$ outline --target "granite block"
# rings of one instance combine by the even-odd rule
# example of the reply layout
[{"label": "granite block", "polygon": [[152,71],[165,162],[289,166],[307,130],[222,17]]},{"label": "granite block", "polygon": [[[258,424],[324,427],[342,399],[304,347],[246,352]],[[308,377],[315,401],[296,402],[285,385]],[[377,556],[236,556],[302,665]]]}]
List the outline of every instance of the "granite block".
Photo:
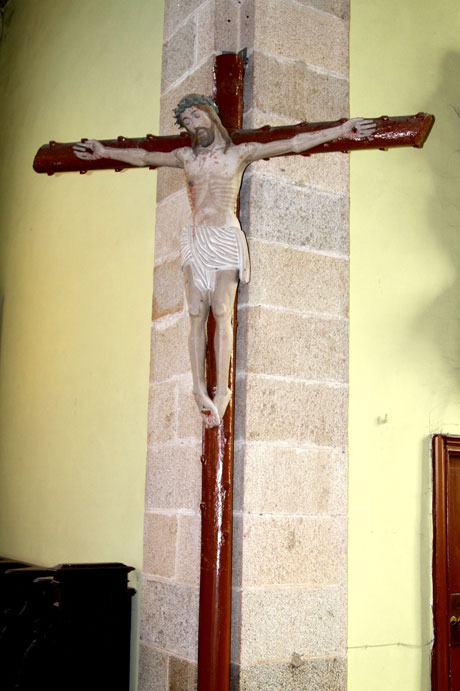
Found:
[{"label": "granite block", "polygon": [[244,587],[249,586],[294,585],[312,588],[346,584],[346,517],[265,516],[247,515],[235,516],[233,555],[234,583]]},{"label": "granite block", "polygon": [[162,93],[166,90],[185,73],[189,71],[195,62],[195,45],[197,30],[195,16],[190,16],[188,20],[181,26],[176,31],[164,44],[163,49],[162,72],[162,80],[161,89]]},{"label": "granite block", "polygon": [[315,515],[346,515],[347,503],[347,457],[345,449],[319,449],[261,443],[238,443],[235,449],[234,482],[234,509],[248,513],[277,513]]},{"label": "granite block", "polygon": [[300,187],[284,183],[280,179],[254,174],[246,182],[249,186],[248,193],[242,197],[242,213],[244,218],[249,219],[249,224],[245,229],[248,236],[298,247],[329,252],[347,257],[349,249],[348,224],[349,203],[348,198],[335,195],[306,187]]},{"label": "granite block", "polygon": [[220,53],[223,51],[238,52],[239,16],[239,4],[228,0],[210,0],[199,7],[197,15],[197,30],[198,34],[197,45],[197,51],[198,61],[203,60],[206,56]]},{"label": "granite block", "polygon": [[169,659],[169,684],[168,691],[195,691],[197,688],[197,665],[189,661],[171,656]]},{"label": "granite block", "polygon": [[313,7],[319,10],[333,14],[343,19],[348,21],[350,16],[350,0],[297,0],[302,4]]},{"label": "granite block", "polygon": [[177,517],[175,516],[153,513],[146,513],[144,521],[144,547],[143,572],[153,575],[157,575],[168,578],[173,578],[175,573],[177,527]]},{"label": "granite block", "polygon": [[142,590],[141,620],[140,625],[141,639],[154,645],[190,659],[196,659],[198,626],[198,590],[190,586],[144,579]]},{"label": "granite block", "polygon": [[[168,197],[163,202],[158,204],[156,208],[155,251],[155,264],[162,264],[165,260],[169,260],[174,256],[180,256],[180,238],[183,227],[189,222],[190,216],[190,209],[187,195],[184,186],[184,175],[182,170],[169,169],[180,174],[179,185],[180,183],[181,192]],[[159,174],[165,172],[164,168]]]},{"label": "granite block", "polygon": [[201,415],[193,395],[193,387],[191,375],[182,377],[178,385],[178,402],[177,406],[178,416],[178,438],[183,439],[192,439],[200,440],[202,435],[202,420]]},{"label": "granite block", "polygon": [[180,258],[176,258],[156,266],[154,270],[152,320],[168,315],[180,312],[184,306],[184,286]]},{"label": "granite block", "polygon": [[148,419],[148,440],[150,443],[171,441],[175,439],[176,435],[176,412],[175,408],[176,392],[177,387],[176,382],[167,382],[163,383],[150,385],[149,394]]},{"label": "granite block", "polygon": [[160,322],[153,322],[151,338],[151,364],[150,379],[154,382],[160,382],[169,379],[174,376],[188,372],[190,368],[188,348],[188,339],[189,323],[187,315],[184,311],[172,324],[168,323],[164,325]]},{"label": "granite block", "polygon": [[[165,201],[171,195],[175,196],[181,191],[185,190],[184,172],[182,169],[165,167],[157,170],[157,183],[156,198],[158,203]],[[177,135],[179,131],[174,131],[172,122],[169,122],[166,128],[165,134],[170,135]],[[170,237],[170,245],[174,241],[174,237]],[[170,114],[168,114],[168,121],[170,118]],[[176,247],[180,247],[178,243]]]},{"label": "granite block", "polygon": [[280,376],[289,376],[309,380],[333,380],[346,383],[348,376],[348,322],[342,319],[315,318],[297,313],[292,313],[256,306],[241,309],[238,316],[237,371],[241,368],[248,372]]},{"label": "granite block", "polygon": [[277,54],[286,58],[299,61],[347,77],[348,73],[348,26],[336,16],[316,11],[294,0],[256,0],[254,5],[256,29],[254,37],[254,50],[259,52]]},{"label": "granite block", "polygon": [[346,639],[346,590],[342,587],[336,587],[312,589],[294,588],[285,589],[280,587],[275,589],[247,589],[240,592],[234,590],[233,623],[233,645],[232,660],[244,666],[253,663],[271,662],[279,659],[290,660],[294,651],[302,657],[344,656]]},{"label": "granite block", "polygon": [[201,515],[195,515],[181,514],[179,517],[179,524],[177,550],[177,564],[176,579],[180,582],[198,586],[200,577],[201,534]]},{"label": "granite block", "polygon": [[348,277],[349,267],[348,260],[311,253],[253,239],[250,243],[251,267],[251,282],[240,287],[240,303],[254,305],[260,304],[304,312],[313,312],[324,315],[348,316]]},{"label": "granite block", "polygon": [[265,378],[258,375],[247,375],[245,385],[239,384],[236,394],[236,439],[245,439],[249,441],[283,441],[291,444],[345,447],[347,439],[347,387],[341,387],[311,384],[289,380]]},{"label": "granite block", "polygon": [[284,60],[272,55],[268,55],[255,51],[247,71],[247,80],[245,84],[245,102],[247,108],[254,108],[292,118],[293,121],[310,121],[315,122],[335,120],[346,116],[348,112],[348,81],[342,77],[316,70],[299,60]]},{"label": "granite block", "polygon": [[189,18],[203,2],[203,0],[176,0],[176,1],[165,3],[164,28],[164,33],[163,31],[164,40],[166,41],[176,32],[178,27],[189,19]]},{"label": "granite block", "polygon": [[145,644],[141,640],[139,651],[139,664],[138,691],[166,691],[167,687],[167,675],[168,657],[165,653]]},{"label": "granite block", "polygon": [[197,441],[194,445],[190,442],[171,445],[154,445],[149,447],[147,457],[145,504],[146,510],[159,509],[183,509],[191,511],[198,511],[201,493],[201,442]]},{"label": "granite block", "polygon": [[321,657],[309,659],[293,653],[289,662],[255,665],[241,668],[237,665],[232,665],[230,691],[346,691],[346,659],[342,657]]},{"label": "granite block", "polygon": [[[248,172],[274,179],[278,179],[281,184],[290,184],[296,187],[309,188],[311,194],[315,190],[337,196],[341,199],[348,198],[349,186],[349,155],[337,152],[325,155],[297,156],[284,156],[272,158],[267,161],[262,160],[251,165]],[[262,119],[267,123],[273,123],[276,119],[269,116]]]}]

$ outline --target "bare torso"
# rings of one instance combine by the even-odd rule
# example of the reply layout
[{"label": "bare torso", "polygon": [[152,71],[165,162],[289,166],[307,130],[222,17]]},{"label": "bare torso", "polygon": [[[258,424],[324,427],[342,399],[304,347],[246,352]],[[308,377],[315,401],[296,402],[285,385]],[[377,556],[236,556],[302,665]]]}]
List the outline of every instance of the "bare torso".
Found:
[{"label": "bare torso", "polygon": [[241,227],[236,212],[237,200],[242,178],[245,169],[248,164],[248,145],[235,146],[231,145],[224,154],[224,147],[200,149],[195,152],[189,147],[178,150],[177,155],[183,164],[186,181],[186,185],[192,214],[192,225],[230,227]]},{"label": "bare torso", "polygon": [[[360,136],[371,136],[375,130],[375,124],[371,120],[354,119],[339,126],[312,133],[301,133],[290,139],[264,143],[250,142],[234,146],[212,114],[201,107],[205,103],[213,105],[207,98],[191,93],[184,100],[188,106],[175,109],[176,121],[187,129],[194,147],[182,147],[170,152],[148,152],[142,148],[126,149],[109,148],[93,139],[74,146],[75,155],[84,160],[96,160],[100,158],[112,158],[137,166],[165,166],[184,169],[193,225],[226,228],[240,228],[236,210],[239,190],[244,170],[251,162],[270,157],[302,152],[316,145],[354,131]],[[232,265],[219,270],[214,266],[214,289],[202,291],[195,281],[192,264],[184,263],[184,271],[191,326],[189,340],[190,356],[195,400],[207,426],[216,426],[221,422],[231,396],[228,380],[229,367],[233,346],[232,315],[240,268]],[[206,335],[205,328],[211,307],[217,324],[214,337],[217,377],[215,394],[212,401],[208,394],[205,373]]]}]

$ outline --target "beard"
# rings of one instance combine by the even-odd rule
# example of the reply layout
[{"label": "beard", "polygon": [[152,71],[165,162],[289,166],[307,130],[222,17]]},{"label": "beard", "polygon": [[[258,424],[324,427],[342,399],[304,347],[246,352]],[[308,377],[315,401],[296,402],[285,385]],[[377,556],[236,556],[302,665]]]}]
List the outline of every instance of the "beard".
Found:
[{"label": "beard", "polygon": [[201,127],[195,132],[190,134],[191,140],[191,144],[193,151],[198,147],[202,147],[206,148],[212,144],[215,138],[215,133],[213,127]]}]

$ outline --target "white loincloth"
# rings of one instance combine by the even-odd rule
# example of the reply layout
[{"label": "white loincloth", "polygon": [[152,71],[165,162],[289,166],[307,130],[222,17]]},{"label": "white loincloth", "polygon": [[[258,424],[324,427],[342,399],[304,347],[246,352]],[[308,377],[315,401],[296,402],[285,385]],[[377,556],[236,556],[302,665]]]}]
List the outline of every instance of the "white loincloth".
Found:
[{"label": "white loincloth", "polygon": [[238,269],[240,280],[244,283],[249,282],[250,272],[250,264],[246,236],[240,227],[225,227],[197,226],[189,225],[184,228],[181,237],[181,258],[182,268],[189,265],[192,269],[194,283],[201,292],[213,291],[215,287],[215,277],[216,271],[231,269]]}]

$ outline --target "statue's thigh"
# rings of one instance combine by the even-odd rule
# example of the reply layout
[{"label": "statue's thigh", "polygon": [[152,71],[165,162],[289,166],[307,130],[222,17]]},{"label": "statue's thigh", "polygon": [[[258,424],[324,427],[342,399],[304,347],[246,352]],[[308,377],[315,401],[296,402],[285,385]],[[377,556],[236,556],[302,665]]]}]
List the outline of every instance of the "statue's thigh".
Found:
[{"label": "statue's thigh", "polygon": [[193,278],[193,273],[190,266],[185,266],[183,270],[186,295],[189,314],[194,317],[207,316],[210,305],[209,298],[201,292],[195,284]]},{"label": "statue's thigh", "polygon": [[211,303],[213,311],[215,317],[223,316],[227,314],[231,314],[237,287],[238,285],[238,269],[229,269],[216,272],[215,283],[215,288],[213,292]]}]

